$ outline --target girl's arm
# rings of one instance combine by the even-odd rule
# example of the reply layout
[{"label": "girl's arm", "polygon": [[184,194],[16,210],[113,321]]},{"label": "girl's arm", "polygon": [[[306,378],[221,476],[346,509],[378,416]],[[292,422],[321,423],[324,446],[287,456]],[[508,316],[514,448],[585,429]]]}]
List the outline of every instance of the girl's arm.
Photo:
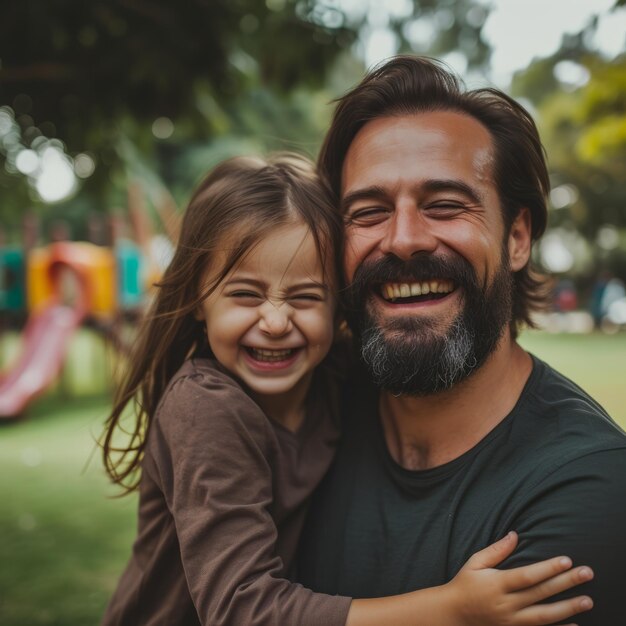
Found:
[{"label": "girl's arm", "polygon": [[174,523],[180,558],[190,595],[201,623],[205,626],[320,626],[344,626],[350,605],[350,598],[318,594],[285,579],[282,560],[276,555],[280,539],[272,513],[275,509],[278,455],[277,440],[273,427],[256,403],[230,378],[206,364],[198,362],[190,374],[175,381],[163,399],[151,426],[143,467],[143,480],[153,480],[163,494],[168,512]]},{"label": "girl's arm", "polygon": [[389,623],[395,626],[538,626],[552,624],[592,608],[591,598],[585,596],[544,604],[539,603],[556,594],[592,579],[594,573],[587,567],[572,568],[571,560],[566,557],[558,557],[527,566],[509,570],[492,569],[512,553],[517,544],[517,534],[509,533],[506,537],[472,556],[451,582],[445,585],[385,598],[353,600],[345,626],[378,626]]}]

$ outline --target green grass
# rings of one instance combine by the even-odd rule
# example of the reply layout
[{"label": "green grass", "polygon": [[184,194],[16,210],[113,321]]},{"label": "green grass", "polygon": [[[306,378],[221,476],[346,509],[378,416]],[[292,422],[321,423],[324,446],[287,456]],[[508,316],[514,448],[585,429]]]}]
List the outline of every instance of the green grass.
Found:
[{"label": "green grass", "polygon": [[593,396],[622,427],[626,430],[626,333],[607,335],[599,333],[575,335],[561,334],[551,334],[531,331],[523,334],[520,343],[528,350],[546,361],[562,373],[570,378]]},{"label": "green grass", "polygon": [[[57,392],[39,399],[25,420],[0,426],[0,625],[5,626],[89,626],[97,624],[129,554],[135,531],[136,497],[110,498],[114,491],[105,480],[98,453],[88,462],[108,408],[106,396],[65,400]],[[572,378],[596,397],[622,425],[626,426],[626,386],[623,381],[626,365],[626,335],[549,335],[541,333],[525,333],[522,344]]]},{"label": "green grass", "polygon": [[134,532],[136,498],[116,500],[106,497],[114,492],[106,483],[97,452],[89,462],[109,401],[103,398],[62,403],[56,398],[47,398],[40,400],[27,420],[0,428],[0,537],[0,623],[4,626],[37,626],[41,625],[86,626],[97,623],[128,554]]}]

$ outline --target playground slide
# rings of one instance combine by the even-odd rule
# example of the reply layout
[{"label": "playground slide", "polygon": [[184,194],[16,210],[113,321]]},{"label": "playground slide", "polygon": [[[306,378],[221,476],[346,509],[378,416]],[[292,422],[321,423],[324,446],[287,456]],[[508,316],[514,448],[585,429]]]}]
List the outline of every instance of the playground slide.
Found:
[{"label": "playground slide", "polygon": [[22,413],[31,400],[46,389],[59,375],[66,353],[70,337],[82,321],[84,314],[81,310],[55,304],[51,304],[41,311],[30,316],[24,332],[22,349],[17,362],[13,365],[11,370],[0,379],[0,418],[13,418]]}]

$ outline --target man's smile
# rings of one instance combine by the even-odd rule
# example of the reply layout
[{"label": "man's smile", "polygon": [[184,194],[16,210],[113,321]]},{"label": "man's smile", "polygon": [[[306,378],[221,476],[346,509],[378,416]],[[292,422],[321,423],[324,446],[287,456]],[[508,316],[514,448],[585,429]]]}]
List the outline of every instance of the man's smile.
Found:
[{"label": "man's smile", "polygon": [[408,282],[387,282],[382,284],[380,288],[380,294],[384,300],[391,302],[402,301],[418,302],[429,299],[438,299],[454,291],[455,287],[453,281],[445,279],[434,279]]}]

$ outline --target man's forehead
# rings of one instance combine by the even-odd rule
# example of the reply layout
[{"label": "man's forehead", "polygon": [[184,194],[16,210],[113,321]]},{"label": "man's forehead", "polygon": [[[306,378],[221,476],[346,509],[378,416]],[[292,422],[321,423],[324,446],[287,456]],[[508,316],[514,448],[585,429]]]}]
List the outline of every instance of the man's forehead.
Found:
[{"label": "man's forehead", "polygon": [[451,179],[464,176],[483,184],[493,183],[494,159],[494,147],[491,134],[483,124],[469,115],[453,111],[436,111],[377,118],[366,123],[355,136],[348,149],[342,165],[341,196],[354,191],[353,186],[361,187],[365,184],[373,184],[372,178],[391,181],[418,177]]}]

